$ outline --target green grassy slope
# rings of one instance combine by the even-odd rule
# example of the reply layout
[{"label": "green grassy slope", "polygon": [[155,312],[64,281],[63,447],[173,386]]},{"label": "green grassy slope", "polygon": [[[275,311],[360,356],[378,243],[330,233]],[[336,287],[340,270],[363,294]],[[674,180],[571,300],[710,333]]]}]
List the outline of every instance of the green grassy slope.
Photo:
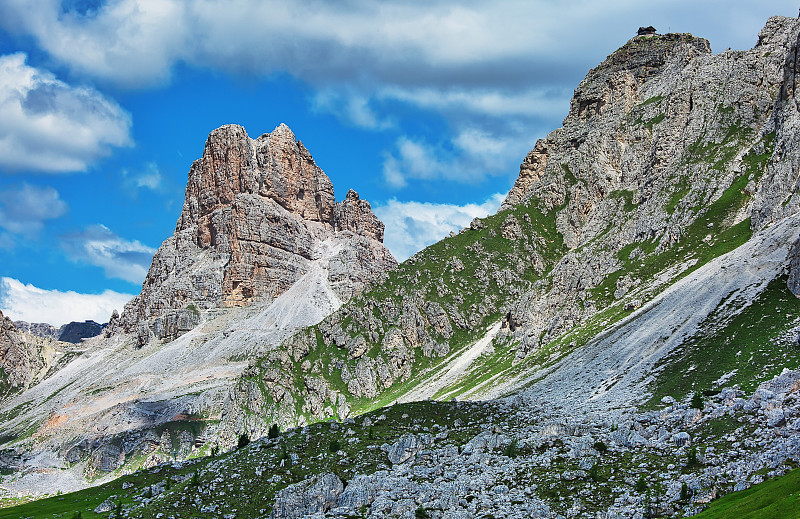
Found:
[{"label": "green grassy slope", "polygon": [[795,519],[800,518],[800,469],[795,469],[785,475],[754,486],[744,491],[729,494],[711,503],[708,509],[694,517],[698,519]]}]

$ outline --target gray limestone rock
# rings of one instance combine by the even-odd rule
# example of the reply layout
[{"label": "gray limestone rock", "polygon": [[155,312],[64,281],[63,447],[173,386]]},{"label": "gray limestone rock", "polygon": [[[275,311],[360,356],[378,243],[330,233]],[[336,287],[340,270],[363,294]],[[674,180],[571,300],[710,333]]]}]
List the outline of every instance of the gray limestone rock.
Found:
[{"label": "gray limestone rock", "polygon": [[414,456],[424,447],[431,444],[433,439],[430,434],[405,434],[396,442],[387,449],[388,460],[393,464],[400,464],[405,462]]},{"label": "gray limestone rock", "polygon": [[298,519],[309,515],[326,512],[335,505],[344,488],[340,479],[334,473],[325,473],[285,488],[276,495],[273,510],[269,517],[273,519]]},{"label": "gray limestone rock", "polygon": [[[338,254],[328,260],[329,282],[340,299],[347,300],[397,262],[382,244],[384,226],[371,211],[370,205],[351,189],[342,203],[335,202],[332,182],[316,164],[308,151],[285,124],[253,141],[241,126],[229,125],[215,130],[209,135],[202,158],[194,162],[189,172],[184,207],[173,236],[165,241],[156,253],[140,294],[126,305],[118,327],[127,332],[136,332],[140,346],[153,338],[168,342],[199,324],[202,311],[215,308],[244,306],[256,300],[269,302],[283,293],[308,272],[318,256],[317,246],[333,235],[341,238]],[[150,331],[140,330],[143,323]]]}]

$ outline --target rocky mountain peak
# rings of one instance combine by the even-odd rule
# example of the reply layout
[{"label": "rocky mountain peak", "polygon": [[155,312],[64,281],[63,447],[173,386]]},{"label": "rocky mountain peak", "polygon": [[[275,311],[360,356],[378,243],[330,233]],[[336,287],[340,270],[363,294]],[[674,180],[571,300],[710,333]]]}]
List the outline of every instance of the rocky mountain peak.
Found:
[{"label": "rocky mountain peak", "polygon": [[569,113],[564,123],[566,125],[576,120],[582,121],[603,113],[611,106],[628,102],[634,97],[639,86],[646,81],[662,72],[667,66],[679,67],[700,55],[712,53],[708,40],[695,37],[689,33],[681,34],[672,33],[664,35],[652,34],[637,35],[608,57],[599,65],[591,70],[575,91],[572,99]]},{"label": "rocky mountain peak", "polygon": [[[324,251],[337,250],[343,259],[332,263],[350,269],[346,276],[339,272],[331,276],[332,288],[342,300],[360,291],[362,285],[397,263],[382,243],[384,225],[372,212],[370,204],[351,189],[343,202],[336,203],[331,180],[315,162],[310,153],[284,123],[272,131],[252,140],[241,125],[226,125],[211,132],[205,144],[203,156],[192,164],[188,177],[184,206],[173,237],[165,241],[157,253],[143,285],[142,293],[127,306],[120,321],[127,332],[140,327],[140,344],[152,335],[161,338],[174,338],[198,323],[199,311],[207,308],[243,306],[255,300],[270,301],[282,294],[303,276]],[[336,238],[337,247],[319,247],[323,241]],[[160,320],[142,327],[140,323],[153,318]]]},{"label": "rocky mountain peak", "polygon": [[231,205],[238,194],[254,194],[271,199],[290,212],[306,220],[331,223],[335,201],[332,183],[325,173],[317,166],[309,152],[286,125],[282,124],[271,133],[265,134],[254,140],[249,137],[244,128],[238,125],[227,125],[212,131],[207,140],[202,158],[194,162],[189,173],[184,208],[176,228],[177,232],[197,225],[197,243],[203,248],[211,243],[211,215],[220,208]]}]

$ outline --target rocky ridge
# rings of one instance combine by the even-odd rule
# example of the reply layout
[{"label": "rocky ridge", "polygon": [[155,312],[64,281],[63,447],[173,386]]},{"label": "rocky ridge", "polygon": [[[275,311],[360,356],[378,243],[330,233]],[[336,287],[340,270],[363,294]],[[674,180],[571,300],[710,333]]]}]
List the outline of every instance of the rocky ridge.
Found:
[{"label": "rocky ridge", "polygon": [[[767,22],[754,49],[711,54],[708,41],[688,34],[646,35],[634,37],[588,74],[575,91],[564,125],[537,143],[521,165],[519,177],[498,214],[475,220],[469,228],[420,252],[316,326],[293,337],[282,348],[255,363],[234,399],[250,421],[271,420],[278,408],[286,427],[307,420],[305,409],[288,419],[282,395],[300,395],[303,401],[325,401],[328,387],[346,395],[349,412],[358,412],[421,394],[416,390],[461,363],[460,376],[426,396],[437,398],[497,396],[496,387],[509,392],[548,371],[552,365],[624,321],[677,281],[750,240],[755,234],[797,213],[800,202],[793,175],[800,165],[795,126],[800,120],[794,91],[799,21],[776,16]],[[470,351],[497,324],[500,328],[476,358]],[[785,254],[797,238],[789,232],[778,245]],[[787,262],[768,276],[788,273],[794,284],[797,278]],[[667,350],[681,344],[678,338],[668,342]],[[329,410],[342,417],[333,401]],[[769,278],[757,282],[763,290]],[[714,312],[711,303],[703,311]]]}]

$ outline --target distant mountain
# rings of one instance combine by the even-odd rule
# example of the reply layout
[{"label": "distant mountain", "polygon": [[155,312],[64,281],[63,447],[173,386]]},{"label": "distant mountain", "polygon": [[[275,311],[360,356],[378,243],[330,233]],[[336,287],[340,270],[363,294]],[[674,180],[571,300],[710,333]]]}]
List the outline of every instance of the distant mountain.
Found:
[{"label": "distant mountain", "polygon": [[57,328],[46,323],[28,323],[24,321],[14,321],[14,324],[18,330],[41,337],[66,342],[77,344],[86,338],[90,338],[101,334],[107,324],[101,324],[97,323],[92,320],[87,320],[83,322],[71,322],[63,325]]}]

